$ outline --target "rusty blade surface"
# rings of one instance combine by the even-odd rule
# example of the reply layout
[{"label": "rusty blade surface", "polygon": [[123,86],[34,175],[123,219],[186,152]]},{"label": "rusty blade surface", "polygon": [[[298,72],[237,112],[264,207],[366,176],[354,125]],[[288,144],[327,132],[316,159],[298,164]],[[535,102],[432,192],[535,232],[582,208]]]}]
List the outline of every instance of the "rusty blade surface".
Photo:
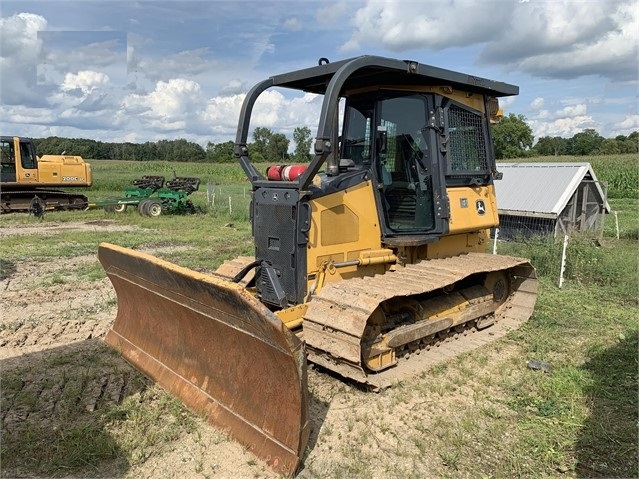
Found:
[{"label": "rusty blade surface", "polygon": [[287,475],[294,474],[308,441],[309,432],[305,350],[302,342],[253,296],[237,284],[189,270],[140,252],[104,243],[99,246],[98,257],[115,288],[118,302],[118,312],[114,324],[106,337],[106,342],[119,351],[132,364],[172,394],[180,398],[190,409],[205,416],[208,421],[224,430],[264,461],[276,472]]}]

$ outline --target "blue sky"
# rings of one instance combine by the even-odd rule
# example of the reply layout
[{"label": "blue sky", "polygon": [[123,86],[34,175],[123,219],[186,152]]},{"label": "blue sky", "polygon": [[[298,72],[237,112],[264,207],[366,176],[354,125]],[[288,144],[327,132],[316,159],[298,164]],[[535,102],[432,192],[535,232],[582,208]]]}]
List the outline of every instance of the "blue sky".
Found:
[{"label": "blue sky", "polygon": [[[336,60],[367,54],[407,59],[519,85],[521,95],[501,101],[506,113],[524,114],[535,136],[569,136],[592,127],[606,138],[639,130],[638,92],[639,58],[639,4],[634,0],[487,0],[432,0],[244,1],[4,1],[0,5],[0,105],[3,134],[38,137],[55,136],[138,142],[183,138],[205,145],[234,139],[237,117],[243,96],[254,83],[275,74],[314,65],[321,56]],[[313,95],[293,95],[284,91],[269,91],[261,97],[251,126],[264,126],[291,136],[295,126],[308,126],[314,134],[320,103]]]}]

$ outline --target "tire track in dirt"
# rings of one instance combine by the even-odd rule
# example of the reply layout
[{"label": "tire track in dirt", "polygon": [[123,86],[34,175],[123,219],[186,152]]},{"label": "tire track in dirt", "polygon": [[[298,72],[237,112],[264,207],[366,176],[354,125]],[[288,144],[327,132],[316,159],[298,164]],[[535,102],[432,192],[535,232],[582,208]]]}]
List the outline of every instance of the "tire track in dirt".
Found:
[{"label": "tire track in dirt", "polygon": [[140,228],[138,226],[130,225],[120,225],[114,220],[94,220],[96,221],[78,222],[46,223],[36,226],[28,226],[18,225],[10,227],[3,227],[0,231],[0,237],[31,235],[50,235],[62,232],[77,231],[86,231],[90,232],[101,231],[133,231]]},{"label": "tire track in dirt", "polygon": [[[115,294],[110,283],[106,278],[96,281],[86,280],[86,275],[78,274],[79,267],[84,269],[98,263],[94,254],[66,259],[56,259],[46,263],[26,262],[15,264],[12,273],[0,281],[0,308],[2,315],[0,322],[0,360],[57,346],[102,336],[105,334],[115,314]],[[61,284],[47,284],[57,277]]]},{"label": "tire track in dirt", "polygon": [[[3,374],[2,387],[0,391],[2,436],[7,445],[13,444],[16,448],[42,447],[41,442],[57,447],[71,435],[98,428],[105,414],[113,414],[127,397],[146,390],[151,384],[101,341],[116,314],[115,293],[107,277],[95,280],[95,272],[99,267],[96,254],[70,258],[54,258],[46,262],[27,261],[17,262],[4,272],[0,286],[0,364]],[[39,474],[38,465],[30,464],[26,461],[4,461],[2,474],[12,476],[30,476]],[[96,434],[109,438],[103,430],[96,429]]]},{"label": "tire track in dirt", "polygon": [[[172,414],[187,415],[171,405],[162,405],[168,400],[155,386],[102,341],[116,315],[116,294],[109,280],[101,277],[97,254],[68,258],[51,258],[44,261],[16,261],[0,263],[0,367],[2,374],[0,421],[3,446],[2,477],[45,477],[51,475],[105,477],[188,477],[199,471],[205,475],[220,474],[226,477],[275,477],[244,448],[229,440],[226,434],[206,426],[202,419],[194,417],[188,420],[197,422],[195,431],[179,423],[172,427]],[[0,229],[0,237],[15,235],[52,235],[65,231],[126,231],[136,229],[108,221],[82,223],[43,224],[36,227],[8,226]],[[166,439],[152,438],[149,446],[127,443],[127,437],[116,439],[138,426],[136,416],[142,412],[164,411],[147,435],[167,435]],[[154,255],[185,250],[191,247],[166,241],[142,245],[139,249]],[[91,464],[71,464],[68,456],[82,455],[82,447],[91,447],[86,457],[106,451],[107,456],[100,456]],[[128,444],[123,450],[119,449],[119,444]]]}]

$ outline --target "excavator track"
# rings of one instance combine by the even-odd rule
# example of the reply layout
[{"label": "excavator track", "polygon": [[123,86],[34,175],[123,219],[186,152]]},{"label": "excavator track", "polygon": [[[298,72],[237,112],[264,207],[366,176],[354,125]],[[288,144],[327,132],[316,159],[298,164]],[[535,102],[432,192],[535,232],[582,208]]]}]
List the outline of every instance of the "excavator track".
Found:
[{"label": "excavator track", "polygon": [[22,190],[13,190],[4,188],[0,200],[0,213],[26,212],[33,213],[37,215],[49,210],[83,210],[88,208],[89,203],[87,197],[81,194],[73,193],[52,189]]},{"label": "excavator track", "polygon": [[[525,260],[511,257],[478,253],[471,253],[449,258],[427,260],[380,275],[327,284],[310,302],[303,323],[303,337],[307,345],[308,360],[373,389],[385,388],[405,378],[416,375],[438,363],[491,342],[523,324],[531,316],[536,300],[537,280],[534,268]],[[452,295],[464,294],[472,299],[463,299],[463,307],[452,307],[450,316],[443,312],[431,318],[426,310],[424,320],[415,321],[413,311],[429,309],[429,294],[431,303],[456,303]],[[386,335],[386,346],[379,356],[388,363],[375,373],[365,361],[375,353],[375,341]],[[370,330],[381,316],[382,332]],[[391,319],[397,323],[386,325]],[[497,304],[492,300],[499,295]]]}]

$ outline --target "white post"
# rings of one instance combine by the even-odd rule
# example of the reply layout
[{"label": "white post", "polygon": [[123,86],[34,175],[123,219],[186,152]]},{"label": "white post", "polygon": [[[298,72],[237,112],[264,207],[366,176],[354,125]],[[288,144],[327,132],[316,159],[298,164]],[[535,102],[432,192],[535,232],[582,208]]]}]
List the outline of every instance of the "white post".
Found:
[{"label": "white post", "polygon": [[496,255],[497,253],[497,241],[499,232],[499,228],[495,228],[493,244],[493,255]]},{"label": "white post", "polygon": [[232,212],[232,203],[231,196],[229,196],[229,213],[231,216]]},{"label": "white post", "polygon": [[616,235],[616,239],[619,240],[620,236],[619,230],[618,213],[617,211],[614,211],[615,221]]},{"label": "white post", "polygon": [[214,187],[212,188],[213,185],[209,182],[207,184],[207,204],[210,205],[211,205],[212,201],[212,196],[214,196]]},{"label": "white post", "polygon": [[562,252],[561,264],[559,282],[559,288],[561,288],[563,284],[564,278],[565,267],[566,259],[566,254],[568,242],[568,235],[564,235],[563,249]]}]

